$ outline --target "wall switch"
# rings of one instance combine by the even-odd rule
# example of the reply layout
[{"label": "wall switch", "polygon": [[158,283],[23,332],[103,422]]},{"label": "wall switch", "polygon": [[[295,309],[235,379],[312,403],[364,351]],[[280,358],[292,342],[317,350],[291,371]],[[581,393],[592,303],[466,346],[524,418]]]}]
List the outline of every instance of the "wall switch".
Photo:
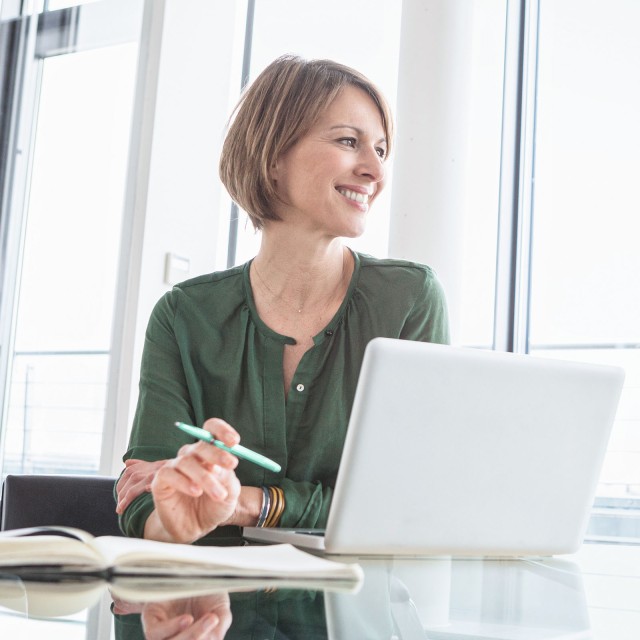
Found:
[{"label": "wall switch", "polygon": [[172,253],[167,253],[165,257],[165,262],[164,283],[172,286],[188,278],[190,270],[190,260]]}]

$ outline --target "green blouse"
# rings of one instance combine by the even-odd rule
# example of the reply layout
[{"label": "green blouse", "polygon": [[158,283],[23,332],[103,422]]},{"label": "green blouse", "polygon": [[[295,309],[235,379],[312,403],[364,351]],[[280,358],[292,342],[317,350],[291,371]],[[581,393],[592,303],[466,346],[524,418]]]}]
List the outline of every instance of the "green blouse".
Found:
[{"label": "green blouse", "polygon": [[[160,299],[153,311],[147,329],[141,369],[139,397],[128,450],[124,457],[151,461],[174,457],[181,446],[194,440],[173,426],[176,420],[200,426],[210,417],[223,418],[241,434],[241,444],[281,463],[282,471],[274,474],[242,459],[235,471],[241,483],[248,486],[277,485],[285,491],[286,507],[279,524],[283,527],[323,527],[326,522],[361,364],[367,343],[376,336],[443,343],[449,342],[447,310],[442,287],[430,267],[405,261],[389,259],[381,260],[354,252],[355,267],[345,300],[326,328],[314,337],[314,346],[304,354],[295,373],[287,399],[283,387],[283,349],[295,340],[277,333],[262,322],[256,311],[249,279],[250,262],[228,270],[198,277],[177,285]],[[142,537],[145,521],[153,509],[152,495],[144,492],[127,509],[121,518],[121,526],[126,535]],[[203,539],[204,544],[240,544],[239,527],[219,527]]]}]

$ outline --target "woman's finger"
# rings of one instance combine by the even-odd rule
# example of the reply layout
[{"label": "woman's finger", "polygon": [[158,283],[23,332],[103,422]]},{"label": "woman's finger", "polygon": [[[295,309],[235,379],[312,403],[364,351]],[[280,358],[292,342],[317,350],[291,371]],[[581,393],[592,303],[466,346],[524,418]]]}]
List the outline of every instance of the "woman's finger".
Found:
[{"label": "woman's finger", "polygon": [[125,469],[116,485],[116,492],[118,500],[116,511],[119,514],[123,513],[129,504],[142,493],[151,491],[151,483],[158,469],[166,463],[166,460],[162,460],[150,462],[135,459],[125,460]]},{"label": "woman's finger", "polygon": [[226,500],[230,491],[225,485],[232,479],[226,474],[233,474],[233,472],[215,464],[211,467],[205,467],[200,459],[195,456],[183,456],[172,461],[157,474],[153,489],[156,494],[160,491],[159,497],[167,497],[177,492],[193,497],[200,497],[204,492],[215,500]]},{"label": "woman's finger", "polygon": [[152,484],[152,491],[156,500],[161,500],[169,498],[177,493],[192,497],[197,497],[201,496],[203,492],[203,488],[179,471],[172,463],[162,468],[156,476]]},{"label": "woman's finger", "polygon": [[[183,636],[185,640],[205,638],[209,640],[212,638],[221,638],[224,636],[212,635],[220,623],[220,619],[216,613],[210,612],[199,619],[195,621],[193,625],[188,629],[188,635]],[[182,636],[180,636],[180,640],[182,640]]]},{"label": "woman's finger", "polygon": [[186,614],[171,618],[167,617],[166,611],[162,610],[162,605],[155,605],[151,604],[144,607],[142,612],[141,619],[147,640],[163,640],[176,637],[190,627],[194,623],[194,619],[192,615]]},{"label": "woman's finger", "polygon": [[203,464],[207,465],[211,468],[215,464],[230,469],[235,469],[238,463],[237,457],[207,442],[199,441],[199,442],[181,447],[178,453],[177,459],[186,458],[194,456],[200,459]]},{"label": "woman's finger", "polygon": [[230,447],[239,444],[240,440],[240,435],[233,427],[223,420],[219,418],[211,418],[204,423],[203,428],[211,433],[217,439],[221,441],[226,445]]}]

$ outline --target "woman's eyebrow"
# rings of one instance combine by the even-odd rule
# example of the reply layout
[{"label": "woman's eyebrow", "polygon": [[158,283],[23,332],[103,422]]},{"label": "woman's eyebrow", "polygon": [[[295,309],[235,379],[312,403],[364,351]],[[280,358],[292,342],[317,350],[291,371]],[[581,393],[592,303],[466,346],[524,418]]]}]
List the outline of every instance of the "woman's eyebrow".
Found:
[{"label": "woman's eyebrow", "polygon": [[[342,129],[350,129],[356,132],[357,134],[362,136],[365,132],[363,130],[356,126],[348,124],[337,124],[330,127],[329,130]],[[377,144],[384,143],[386,144],[386,138],[382,136],[377,142]]]}]

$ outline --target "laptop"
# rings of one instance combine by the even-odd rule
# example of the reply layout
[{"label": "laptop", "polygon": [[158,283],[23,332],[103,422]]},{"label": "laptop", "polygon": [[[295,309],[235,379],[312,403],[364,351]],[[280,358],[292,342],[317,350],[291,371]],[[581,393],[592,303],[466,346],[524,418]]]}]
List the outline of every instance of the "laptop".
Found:
[{"label": "laptop", "polygon": [[245,539],[275,543],[286,542],[332,554],[368,555],[543,556],[576,552],[583,540],[624,379],[622,368],[556,360],[531,356],[376,337],[366,348],[325,532],[256,528],[243,528]]}]

